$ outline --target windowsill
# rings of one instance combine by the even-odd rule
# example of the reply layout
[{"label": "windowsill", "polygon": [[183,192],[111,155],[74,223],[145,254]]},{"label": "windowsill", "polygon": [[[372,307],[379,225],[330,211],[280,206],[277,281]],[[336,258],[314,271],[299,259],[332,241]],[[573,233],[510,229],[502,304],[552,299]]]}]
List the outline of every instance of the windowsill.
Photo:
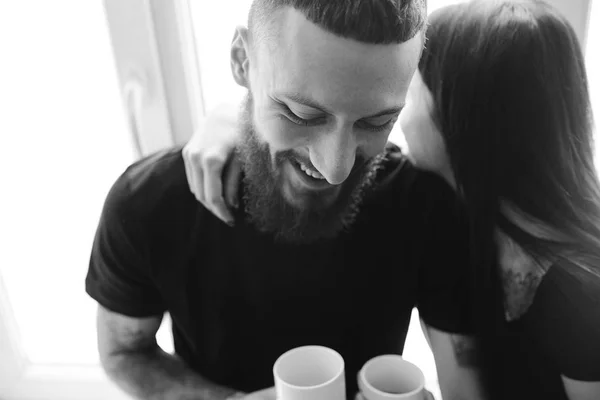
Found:
[{"label": "windowsill", "polygon": [[51,400],[55,399],[68,400],[131,400],[131,398],[118,389],[107,377],[100,366],[90,365],[32,365],[27,368],[22,376],[8,392],[1,398],[5,400]]}]

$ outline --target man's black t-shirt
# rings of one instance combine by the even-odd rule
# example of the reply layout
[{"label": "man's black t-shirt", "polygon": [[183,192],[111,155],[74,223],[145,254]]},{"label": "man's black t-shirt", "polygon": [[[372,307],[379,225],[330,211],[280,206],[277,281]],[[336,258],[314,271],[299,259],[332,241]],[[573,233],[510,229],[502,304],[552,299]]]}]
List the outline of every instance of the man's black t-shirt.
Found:
[{"label": "man's black t-shirt", "polygon": [[272,366],[279,355],[294,347],[315,344],[331,347],[341,353],[345,360],[347,392],[351,398],[356,390],[356,374],[365,362],[376,355],[402,352],[412,309],[417,305],[421,316],[429,325],[448,332],[464,332],[469,329],[467,295],[462,288],[468,255],[466,232],[453,191],[438,177],[415,169],[396,148],[390,149],[376,180],[376,187],[365,199],[356,223],[334,240],[312,245],[277,244],[271,235],[259,233],[241,217],[233,228],[225,225],[199,203],[189,191],[180,147],[152,155],[133,164],[115,183],[107,198],[94,242],[86,284],[87,293],[106,309],[131,317],[147,317],[169,312],[172,319],[175,351],[195,371],[216,383],[247,392],[273,386]]}]

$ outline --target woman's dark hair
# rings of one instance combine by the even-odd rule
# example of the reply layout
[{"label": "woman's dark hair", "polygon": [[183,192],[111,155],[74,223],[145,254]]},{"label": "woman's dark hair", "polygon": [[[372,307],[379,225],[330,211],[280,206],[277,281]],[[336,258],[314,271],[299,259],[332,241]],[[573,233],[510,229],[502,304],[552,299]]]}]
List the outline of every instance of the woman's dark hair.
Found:
[{"label": "woman's dark hair", "polygon": [[[538,260],[548,260],[574,273],[585,270],[600,275],[600,187],[593,157],[593,124],[584,59],[576,34],[565,18],[549,5],[541,1],[483,0],[449,6],[431,14],[427,33],[428,41],[418,68],[434,99],[434,119],[440,130],[446,145],[457,188],[466,203],[471,223],[474,283],[481,294],[496,306],[497,315],[503,315],[495,235],[497,227]],[[545,230],[544,234],[532,232],[505,213],[505,206]],[[481,314],[491,313],[489,302],[481,301]]]}]

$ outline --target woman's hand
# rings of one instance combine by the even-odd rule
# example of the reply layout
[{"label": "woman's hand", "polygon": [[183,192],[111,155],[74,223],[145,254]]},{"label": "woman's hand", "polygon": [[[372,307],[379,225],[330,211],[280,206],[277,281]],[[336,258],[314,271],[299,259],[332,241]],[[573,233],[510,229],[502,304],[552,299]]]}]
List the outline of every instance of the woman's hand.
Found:
[{"label": "woman's hand", "polygon": [[225,104],[220,106],[204,119],[200,129],[193,136],[183,149],[182,153],[184,161],[187,179],[190,190],[199,202],[219,218],[229,225],[233,225],[234,220],[230,207],[237,208],[239,180],[241,173],[241,166],[235,155],[234,151],[240,135],[237,123],[238,105]]}]

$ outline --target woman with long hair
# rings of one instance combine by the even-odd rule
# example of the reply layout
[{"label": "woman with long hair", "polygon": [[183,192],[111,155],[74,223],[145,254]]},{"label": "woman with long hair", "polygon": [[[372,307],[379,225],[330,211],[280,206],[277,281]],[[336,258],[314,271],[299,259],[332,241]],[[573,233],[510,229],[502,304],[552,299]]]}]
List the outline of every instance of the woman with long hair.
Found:
[{"label": "woman with long hair", "polygon": [[483,366],[492,397],[505,398],[600,398],[600,211],[600,187],[593,157],[593,124],[584,59],[575,32],[564,17],[546,3],[539,1],[503,1],[485,0],[450,6],[432,14],[427,32],[428,41],[410,89],[408,102],[400,121],[416,166],[441,174],[453,186],[464,202],[470,218],[473,280],[477,301],[473,302],[478,324]]},{"label": "woman with long hair", "polygon": [[[445,178],[465,204],[469,216],[472,259],[473,314],[477,327],[481,366],[490,398],[511,399],[600,399],[600,186],[593,160],[593,124],[583,55],[574,30],[556,10],[542,1],[506,0],[480,0],[441,8],[430,16],[425,47],[418,69],[413,79],[400,121],[413,160],[417,167],[434,172]],[[214,138],[212,145],[223,161],[232,150],[231,133],[220,139],[223,129],[207,129]],[[220,175],[209,178],[221,181]]]}]

